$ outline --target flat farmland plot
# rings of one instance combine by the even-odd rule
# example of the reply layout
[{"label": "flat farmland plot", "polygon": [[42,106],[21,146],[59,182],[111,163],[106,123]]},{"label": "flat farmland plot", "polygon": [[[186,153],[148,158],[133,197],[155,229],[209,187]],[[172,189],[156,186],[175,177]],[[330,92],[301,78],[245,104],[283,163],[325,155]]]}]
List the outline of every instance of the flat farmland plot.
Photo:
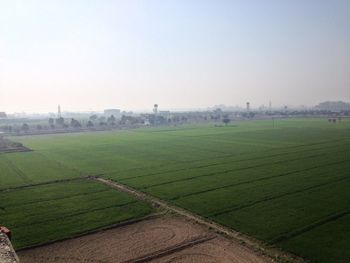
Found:
[{"label": "flat farmland plot", "polygon": [[92,181],[82,180],[75,180],[68,182],[56,183],[13,190],[0,192],[1,207],[0,212],[0,223],[9,227],[13,232],[13,243],[16,249],[35,245],[42,244],[47,242],[66,238],[89,231],[128,220],[138,218],[149,214],[152,210],[149,205],[139,201],[128,195],[117,191],[106,186]]},{"label": "flat farmland plot", "polygon": [[[321,118],[313,119],[294,119],[247,121],[234,122],[226,127],[216,127],[212,125],[197,125],[120,131],[19,137],[15,139],[35,151],[28,153],[17,153],[13,155],[0,156],[0,165],[6,173],[0,174],[1,188],[50,180],[75,178],[88,175],[98,176],[114,180],[164,200],[221,224],[242,232],[315,262],[349,262],[350,242],[346,236],[350,236],[349,221],[350,199],[350,121],[346,119],[335,124]],[[21,236],[19,246],[27,243],[28,230],[23,227],[24,222],[19,219],[13,227]],[[94,218],[100,216],[104,218],[103,213],[109,209],[93,211],[87,218],[86,229],[94,228]],[[99,207],[98,195],[110,201],[109,191],[91,194],[87,202]],[[85,196],[76,197],[78,213],[90,210],[90,206],[83,201]],[[41,211],[50,223],[56,210],[45,207]],[[72,232],[80,225],[65,218]],[[73,208],[57,206],[57,210],[65,213]],[[40,222],[36,215],[28,214],[29,221]],[[45,231],[55,235],[55,230],[49,226]],[[113,220],[107,215],[105,225]],[[333,237],[337,240],[329,245]],[[12,220],[9,214],[7,222]],[[13,218],[18,217],[14,211]],[[124,212],[128,215],[128,208]],[[8,194],[3,193],[2,198]]]},{"label": "flat farmland plot", "polygon": [[[295,251],[299,254],[301,254],[308,258],[311,258],[318,262],[344,262],[350,258],[350,252],[349,248],[350,238],[349,234],[350,230],[350,215],[348,214],[339,218],[340,219],[331,220],[322,224],[318,227],[315,227],[285,241],[279,244],[285,249]],[[310,249],[311,246],[314,249]]]}]

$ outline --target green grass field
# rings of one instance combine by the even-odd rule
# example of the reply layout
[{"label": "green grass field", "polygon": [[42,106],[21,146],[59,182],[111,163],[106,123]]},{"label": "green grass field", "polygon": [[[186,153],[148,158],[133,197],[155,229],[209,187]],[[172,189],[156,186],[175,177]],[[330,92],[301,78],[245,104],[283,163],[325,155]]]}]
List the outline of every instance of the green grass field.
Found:
[{"label": "green grass field", "polygon": [[73,180],[75,181],[64,182],[30,187],[4,192],[0,192],[1,208],[0,213],[1,223],[10,228],[13,232],[13,244],[17,249],[52,241],[66,238],[117,223],[133,219],[139,218],[148,214],[152,211],[150,206],[141,202],[126,194],[118,192],[104,185],[92,181],[84,180]]},{"label": "green grass field", "polygon": [[[141,216],[151,212],[149,207],[96,183],[76,180],[70,183],[71,190],[65,192],[60,184],[37,186],[9,192],[4,189],[26,185],[91,175],[97,175],[117,181],[163,199],[214,221],[301,256],[315,262],[349,262],[350,255],[350,119],[334,124],[321,119],[290,119],[270,121],[241,121],[226,127],[207,125],[143,129],[124,131],[17,137],[12,138],[35,151],[22,153],[0,154],[0,198],[1,202],[0,223],[6,223],[16,233],[15,244],[19,247],[65,237],[120,221]],[[43,221],[49,224],[39,233],[49,233],[33,241],[28,240],[29,233],[39,231],[37,227]],[[66,198],[77,201],[66,205]],[[62,220],[65,224],[57,224],[56,220]],[[94,192],[87,195],[85,191]]]}]

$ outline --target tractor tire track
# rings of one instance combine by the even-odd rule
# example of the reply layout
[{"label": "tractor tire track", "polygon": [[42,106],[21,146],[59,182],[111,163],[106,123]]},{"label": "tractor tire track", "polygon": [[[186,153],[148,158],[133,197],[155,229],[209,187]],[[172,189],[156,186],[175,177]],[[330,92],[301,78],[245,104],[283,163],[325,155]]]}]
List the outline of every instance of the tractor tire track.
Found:
[{"label": "tractor tire track", "polygon": [[349,176],[345,176],[338,179],[339,180],[334,180],[320,184],[315,185],[301,189],[289,192],[284,193],[277,195],[268,197],[252,202],[238,206],[233,207],[214,212],[207,215],[206,217],[214,217],[218,216],[232,212],[238,211],[242,209],[251,207],[256,205],[262,203],[277,199],[296,194],[305,192],[310,190],[315,189],[322,187],[327,186],[344,181],[350,180]]},{"label": "tractor tire track", "polygon": [[20,204],[16,205],[10,204],[5,207],[9,206],[12,208],[16,208],[28,205],[35,204],[39,204],[39,203],[55,201],[61,200],[68,199],[76,197],[84,196],[89,195],[110,191],[110,189],[103,189],[103,190],[88,192],[81,193],[77,194],[69,195],[69,196],[53,198],[49,199],[43,199],[35,201],[29,202],[24,202]]},{"label": "tractor tire track", "polygon": [[273,244],[286,241],[295,237],[303,234],[318,227],[333,221],[335,221],[341,218],[350,214],[350,209],[343,211],[331,215],[308,225],[290,232],[285,234],[283,234],[277,237],[272,239],[271,242]]},{"label": "tractor tire track", "polygon": [[[272,157],[277,157],[298,153],[307,153],[310,151],[321,150],[325,150],[335,148],[337,148],[337,146],[333,146],[331,147],[314,149],[310,149],[306,150],[304,149],[292,152],[288,151],[284,153],[279,152],[279,153],[274,154],[270,155],[266,155],[259,157],[254,157],[246,159],[231,160],[227,161],[219,162],[215,163],[183,168],[175,170],[173,169],[151,173],[135,176],[123,178],[118,178],[121,180],[126,181],[134,179],[148,177],[156,175],[162,175],[167,173],[171,173],[175,172],[192,170],[200,168],[203,168],[212,167],[224,164],[245,162],[250,161],[269,159]],[[235,155],[231,156],[227,156],[217,157],[218,158],[227,158],[237,156]],[[141,169],[145,169],[145,167],[140,167],[142,168],[135,168],[135,170]],[[187,162],[190,163],[197,162],[192,160]],[[207,159],[201,159],[197,161],[199,161],[203,161]],[[207,160],[211,160],[214,158],[208,158]],[[153,167],[156,168],[160,168],[157,166]],[[125,170],[123,171],[117,171],[120,172],[125,172]],[[329,152],[324,154],[329,154]],[[116,172],[112,172],[110,173],[114,173]],[[163,165],[166,166],[168,165]]]},{"label": "tractor tire track", "polygon": [[[267,167],[273,165],[285,163],[288,164],[288,162],[298,161],[299,160],[312,159],[316,157],[325,156],[329,155],[328,153],[326,154],[320,154],[295,158],[294,159],[282,160],[270,163],[264,163],[250,166],[232,169],[228,169],[220,172],[214,172],[206,174],[202,174],[194,176],[183,178],[165,182],[160,183],[142,187],[142,189],[146,189],[154,187],[180,182],[196,179],[197,178],[214,176],[218,175],[225,174],[232,172],[235,172],[247,170],[255,168]],[[121,180],[122,182],[127,181],[125,180]],[[343,151],[341,151],[336,152],[339,153]]]},{"label": "tractor tire track", "polygon": [[241,183],[236,183],[218,187],[213,188],[204,190],[183,195],[176,197],[171,198],[170,200],[175,200],[181,198],[190,196],[204,193],[214,191],[219,189],[223,189],[237,186],[241,185],[248,184],[260,181],[270,180],[271,179],[285,176],[289,176],[289,175],[306,171],[308,171],[319,168],[326,167],[333,165],[336,165],[344,163],[348,163],[350,160],[342,160],[344,161],[340,161],[323,165],[319,165],[305,169],[298,170],[291,172],[289,172],[272,176],[269,176],[253,180],[240,182]]},{"label": "tractor tire track", "polygon": [[[50,181],[42,182],[38,183],[34,183],[23,185],[13,187],[1,188],[0,189],[0,193],[3,192],[7,192],[19,190],[32,187],[42,186],[46,185],[62,183],[74,181],[87,179],[91,176],[80,176],[82,177],[77,177],[65,179],[61,179]],[[100,175],[102,175],[101,173]]]},{"label": "tractor tire track", "polygon": [[[269,157],[273,157],[287,155],[292,153],[307,152],[311,151],[335,148],[338,147],[333,145],[327,148],[323,147],[314,149],[304,149],[304,147],[309,147],[326,144],[334,142],[343,142],[342,138],[337,140],[334,140],[318,143],[297,145],[288,147],[284,147],[269,149],[263,151],[249,152],[242,153],[228,154],[222,156],[207,158],[201,158],[193,160],[171,162],[164,165],[146,166],[127,169],[115,171],[111,171],[110,174],[125,172],[135,171],[145,169],[153,169],[164,167],[169,167],[169,165],[178,164],[192,163],[216,159],[220,159],[234,157],[259,154],[270,152],[277,151],[282,149],[287,151],[282,153],[280,152],[270,155],[265,155],[262,157],[254,157],[246,159],[233,160],[221,162],[214,163],[212,164],[192,167],[188,167],[175,170],[176,171],[190,170],[199,168],[203,168],[222,164],[249,161],[260,159],[268,159]],[[118,179],[126,180],[143,177],[174,172],[174,169],[169,169],[169,170],[130,177],[120,178]],[[297,149],[302,147],[303,149],[291,152],[287,150],[295,148]]]},{"label": "tractor tire track", "polygon": [[157,251],[151,254],[125,261],[122,263],[136,263],[149,262],[155,259],[157,259],[174,253],[185,249],[211,240],[217,237],[213,236],[203,236],[205,237],[195,238],[181,244],[163,250]]},{"label": "tractor tire track", "polygon": [[9,168],[13,170],[22,180],[22,181],[26,183],[30,183],[31,181],[29,177],[20,169],[13,163],[13,161],[6,157],[5,156],[6,162]]},{"label": "tractor tire track", "polygon": [[85,214],[93,212],[105,210],[111,208],[118,208],[130,205],[131,204],[137,203],[139,201],[129,201],[131,202],[122,203],[124,204],[113,205],[102,207],[92,209],[88,209],[80,211],[76,213],[73,213],[65,215],[59,217],[53,218],[46,220],[37,221],[34,223],[28,224],[28,223],[16,225],[12,226],[12,229],[14,229],[22,227],[29,227],[35,225],[40,225],[45,223],[52,222],[60,220],[67,218],[75,217],[76,216]]}]

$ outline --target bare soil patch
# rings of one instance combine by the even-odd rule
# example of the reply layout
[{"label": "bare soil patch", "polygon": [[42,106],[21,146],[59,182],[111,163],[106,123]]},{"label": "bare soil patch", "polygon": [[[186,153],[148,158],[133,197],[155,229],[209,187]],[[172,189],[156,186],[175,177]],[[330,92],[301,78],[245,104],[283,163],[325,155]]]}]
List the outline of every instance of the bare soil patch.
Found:
[{"label": "bare soil patch", "polygon": [[206,228],[193,222],[177,216],[163,216],[163,217],[144,220],[139,222],[110,229],[68,240],[18,252],[21,263],[48,263],[52,262],[63,263],[103,262],[105,263],[128,262],[199,262],[203,263],[220,262],[252,262],[256,263],[271,262],[271,260],[257,254],[243,246],[232,241],[219,236],[213,233]]},{"label": "bare soil patch", "polygon": [[31,151],[32,150],[24,146],[20,143],[11,141],[12,140],[5,139],[4,137],[0,136],[0,153],[4,153],[19,152]]},{"label": "bare soil patch", "polygon": [[173,253],[157,260],[151,262],[158,263],[167,263],[190,262],[197,262],[212,263],[216,262],[225,263],[253,263],[267,262],[267,259],[264,260],[261,256],[259,257],[255,254],[245,247],[235,244],[228,240],[222,237],[215,237],[217,238],[202,243],[195,246],[184,249],[178,252]]}]

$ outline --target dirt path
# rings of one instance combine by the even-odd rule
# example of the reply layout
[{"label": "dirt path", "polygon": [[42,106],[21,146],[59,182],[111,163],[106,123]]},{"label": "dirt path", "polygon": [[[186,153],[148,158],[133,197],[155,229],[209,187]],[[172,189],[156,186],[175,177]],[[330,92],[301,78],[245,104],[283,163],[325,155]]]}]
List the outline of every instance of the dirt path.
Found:
[{"label": "dirt path", "polygon": [[[248,249],[247,251],[253,255],[257,255],[264,259],[263,262],[274,261],[279,262],[304,262],[304,260],[302,259],[276,249],[268,247],[264,244],[254,239],[236,231],[227,228],[205,219],[199,216],[188,211],[170,204],[165,201],[144,193],[136,190],[125,185],[106,179],[98,177],[90,177],[90,179],[98,181],[118,190],[124,192],[131,194],[139,199],[147,201],[155,205],[170,211],[174,213],[182,216],[203,226],[205,226],[209,229],[212,229],[219,233],[231,238],[234,243],[238,246],[242,247],[242,245]],[[176,260],[174,261],[171,260],[171,262],[177,262]]]}]

